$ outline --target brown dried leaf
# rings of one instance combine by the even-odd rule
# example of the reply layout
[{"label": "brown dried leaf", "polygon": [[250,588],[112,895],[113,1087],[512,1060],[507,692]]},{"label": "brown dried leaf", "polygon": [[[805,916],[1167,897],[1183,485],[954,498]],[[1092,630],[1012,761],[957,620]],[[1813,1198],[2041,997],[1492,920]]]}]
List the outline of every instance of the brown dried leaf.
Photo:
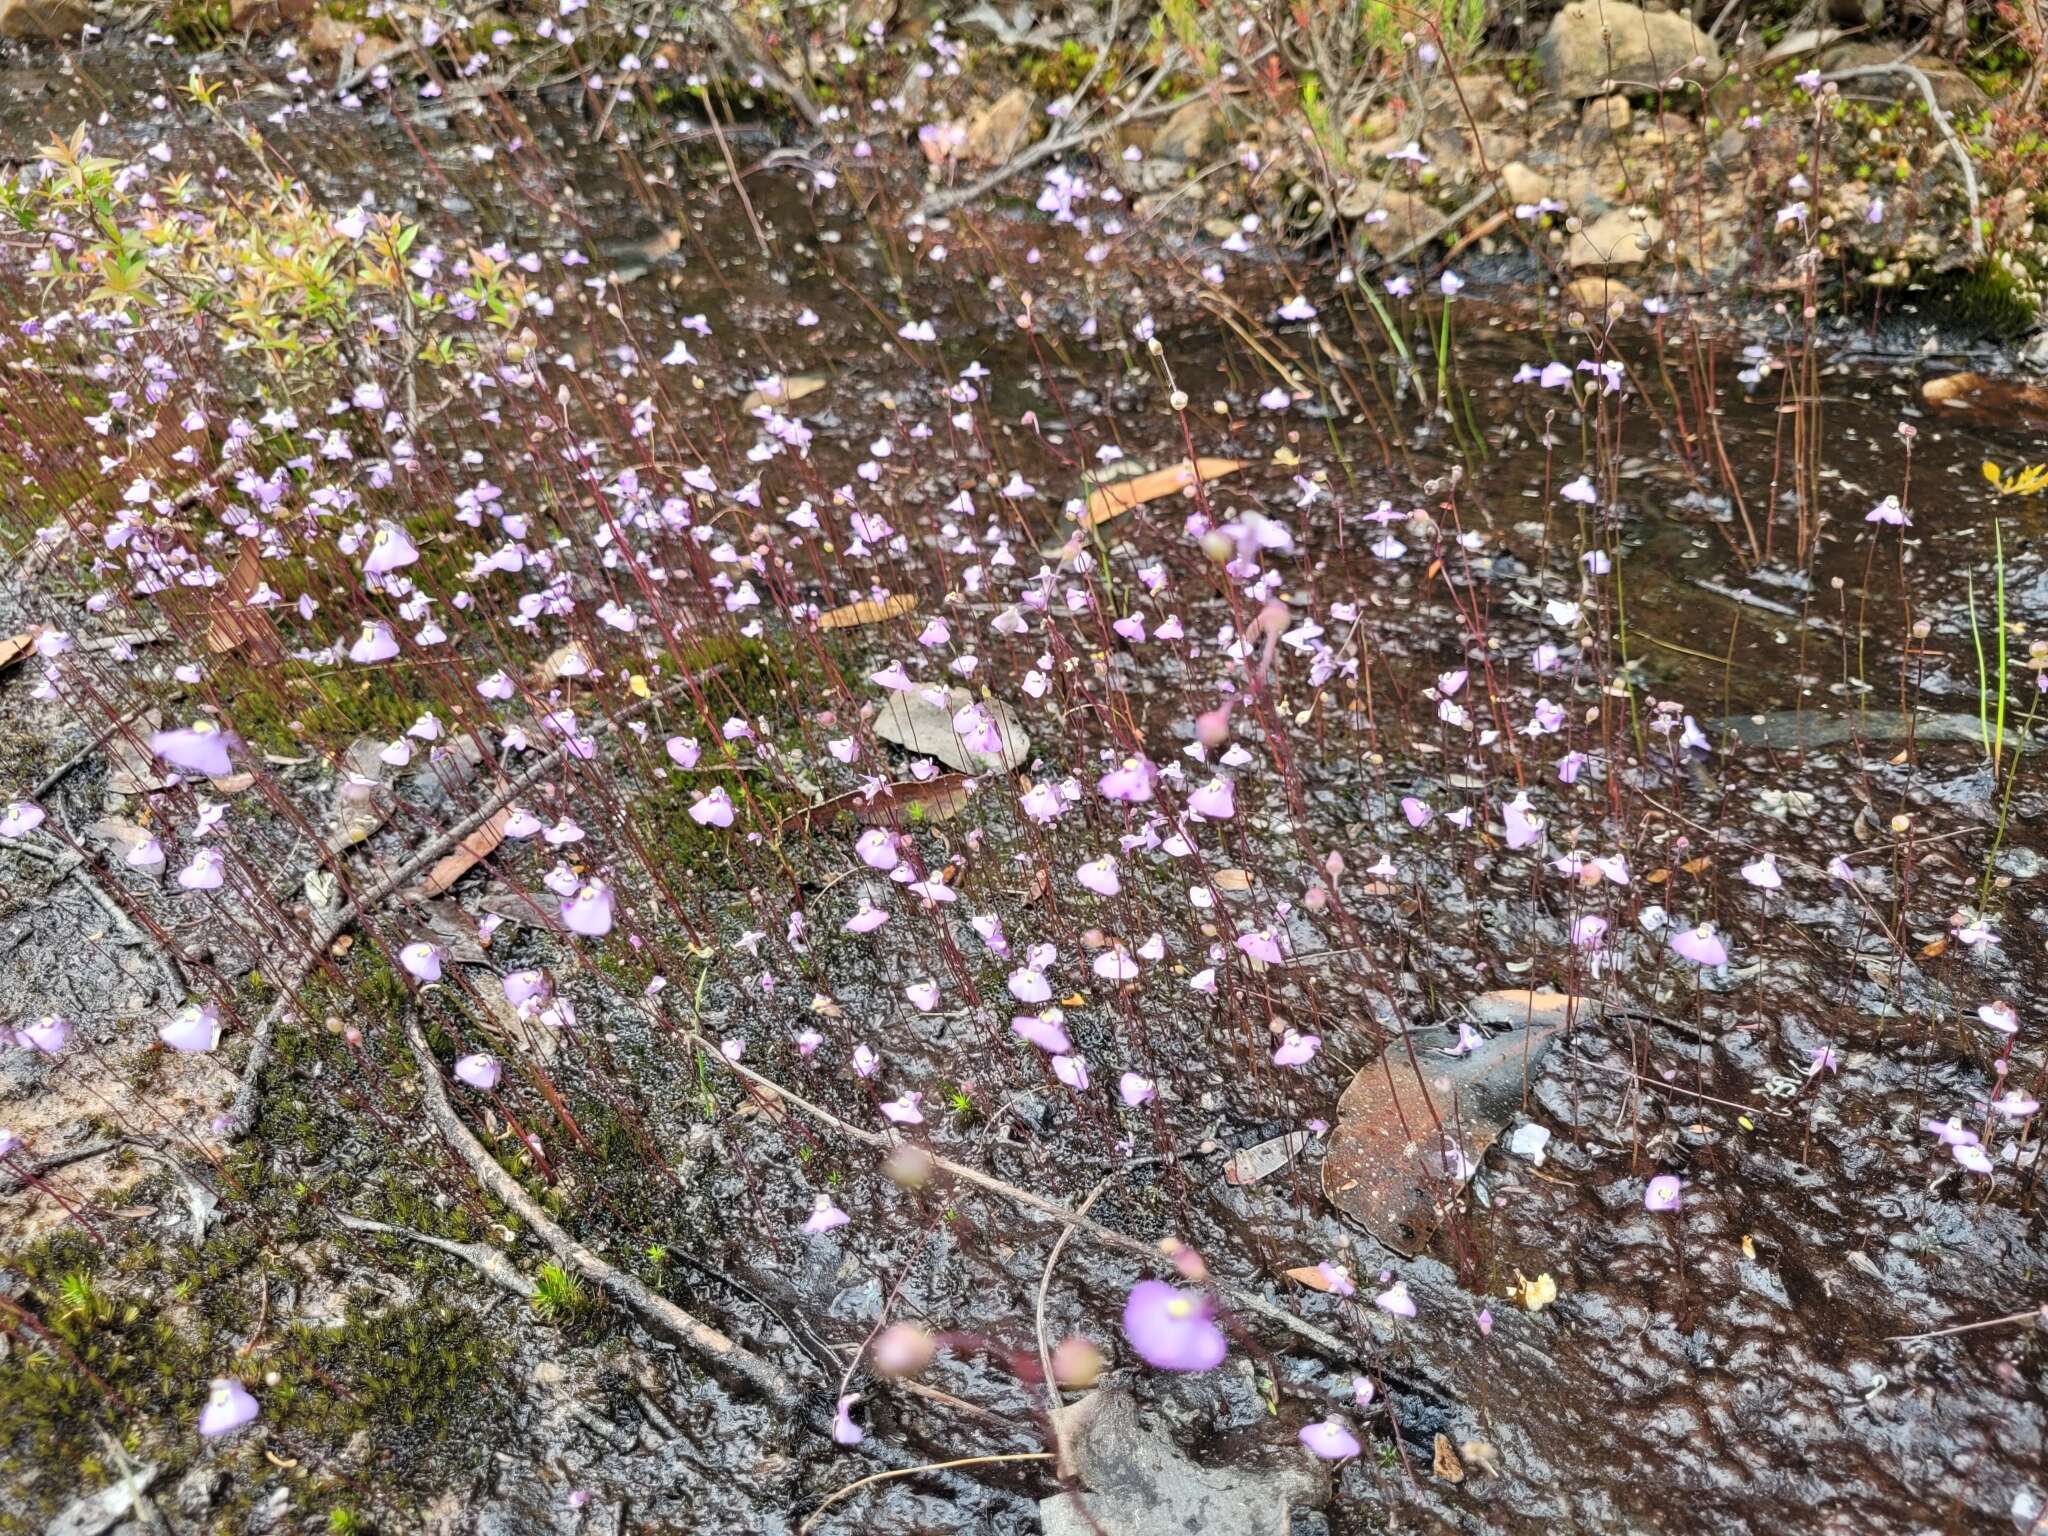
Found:
[{"label": "brown dried leaf", "polygon": [[1705,856],[1700,856],[1682,863],[1680,867],[1682,871],[1688,874],[1697,876],[1711,867],[1711,859]]},{"label": "brown dried leaf", "polygon": [[250,606],[250,600],[262,584],[262,562],[259,542],[245,539],[225,582],[214,592],[208,607],[205,643],[209,652],[222,655],[247,645],[257,659],[276,656],[275,631],[267,614]]},{"label": "brown dried leaf", "polygon": [[1448,1030],[1415,1039],[1412,1063],[1406,1043],[1392,1042],[1382,1058],[1359,1070],[1340,1098],[1323,1171],[1324,1191],[1338,1208],[1396,1249],[1412,1249],[1435,1223],[1439,1201],[1449,1199],[1461,1185],[1452,1151],[1469,1173],[1522,1105],[1526,1084],[1571,1017],[1583,1023],[1598,1012],[1596,1002],[1559,993],[1506,990],[1471,998],[1466,1009],[1477,1020],[1508,1027],[1465,1057],[1443,1054],[1452,1041]]},{"label": "brown dried leaf", "polygon": [[1228,892],[1242,892],[1250,889],[1251,879],[1247,871],[1239,868],[1225,868],[1215,871],[1211,878],[1212,883],[1217,890]]},{"label": "brown dried leaf", "polygon": [[1440,1432],[1435,1436],[1432,1470],[1439,1479],[1455,1484],[1461,1483],[1465,1476],[1465,1470],[1458,1457],[1456,1449],[1448,1435]]},{"label": "brown dried leaf", "polygon": [[1191,462],[1185,461],[1161,470],[1101,486],[1089,495],[1081,523],[1084,528],[1096,527],[1139,505],[1164,497],[1178,494],[1199,479],[1206,483],[1229,475],[1244,467],[1243,461],[1201,458]]},{"label": "brown dried leaf", "polygon": [[898,592],[881,601],[863,600],[835,608],[821,615],[818,621],[819,629],[829,631],[878,624],[915,611],[918,606],[918,599],[912,594]]},{"label": "brown dried leaf", "polygon": [[742,411],[750,413],[764,406],[784,407],[801,400],[825,388],[827,381],[820,375],[774,375],[760,381],[759,386],[750,392],[742,402]]},{"label": "brown dried leaf", "polygon": [[32,629],[0,640],[0,672],[4,672],[18,663],[33,650],[38,630]]},{"label": "brown dried leaf", "polygon": [[481,826],[460,841],[454,849],[434,864],[415,893],[426,898],[436,896],[447,890],[482,859],[487,857],[504,841],[505,830],[512,813],[508,806],[499,810]]},{"label": "brown dried leaf", "polygon": [[1321,1268],[1312,1265],[1289,1268],[1283,1272],[1285,1277],[1316,1291],[1327,1293],[1331,1288],[1330,1283]]},{"label": "brown dried leaf", "polygon": [[782,822],[782,828],[809,831],[825,826],[842,815],[852,815],[864,825],[900,827],[912,820],[913,807],[922,807],[921,819],[944,822],[966,808],[970,797],[966,774],[942,774],[926,781],[901,781],[887,785],[870,799],[863,790],[855,790],[818,803],[793,814]]}]

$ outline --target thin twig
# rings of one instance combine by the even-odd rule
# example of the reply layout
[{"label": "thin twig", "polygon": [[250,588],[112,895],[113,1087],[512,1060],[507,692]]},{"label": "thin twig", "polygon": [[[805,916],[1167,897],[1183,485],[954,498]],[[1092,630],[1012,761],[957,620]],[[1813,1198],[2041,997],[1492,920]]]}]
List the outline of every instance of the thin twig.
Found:
[{"label": "thin twig", "polygon": [[1900,1343],[1926,1341],[1959,1334],[2029,1321],[2048,1326],[2048,1302],[2039,1307],[2025,1311],[1922,1333],[1887,1336],[1886,1341]]},{"label": "thin twig", "polygon": [[[1048,1198],[925,1149],[921,1149],[935,1169],[1084,1232],[1101,1243],[1152,1264],[1160,1258],[1155,1247],[1095,1221]],[[869,1147],[886,1151],[904,1143],[896,1136],[864,1129],[807,1100],[743,1063],[731,1061],[716,1045],[694,1029],[677,1020],[679,1037],[694,1045],[712,1062],[787,1106]],[[1337,1359],[1349,1359],[1355,1351],[1332,1333],[1300,1318],[1255,1291],[1213,1277],[1209,1283],[1216,1292],[1242,1308],[1261,1315]]]},{"label": "thin twig", "polygon": [[[253,1129],[260,1111],[261,1075],[268,1061],[272,1034],[315,966],[340,934],[428,869],[450,849],[558,767],[569,749],[565,740],[488,798],[479,807],[427,842],[407,860],[325,921],[316,921],[310,942],[286,967],[277,984],[278,997],[251,1031],[251,1048],[235,1098],[221,1125],[221,1134],[228,1142],[243,1138]],[[673,696],[689,684],[679,681],[601,722],[597,729],[614,729]],[[725,670],[724,663],[699,673],[693,681],[703,682]]]},{"label": "thin twig", "polygon": [[467,1263],[503,1289],[524,1300],[530,1300],[535,1293],[535,1282],[518,1269],[506,1255],[484,1244],[464,1244],[397,1226],[344,1214],[336,1219],[347,1230],[397,1237],[437,1249]]},{"label": "thin twig", "polygon": [[843,1486],[823,1500],[799,1528],[799,1536],[808,1536],[828,1508],[867,1486],[885,1481],[931,1471],[939,1471],[975,1465],[1047,1460],[1052,1459],[1053,1452],[1036,1452],[981,1455],[874,1473]]},{"label": "thin twig", "polygon": [[[1055,1376],[1052,1357],[1045,1330],[1045,1313],[1049,1290],[1059,1259],[1074,1230],[1073,1226],[1064,1226],[1056,1239],[1046,1261],[1037,1293],[1034,1314],[1034,1325],[1045,1385],[1051,1409],[1056,1413],[1063,1405],[1061,1390]],[[1077,1208],[1077,1215],[1085,1217],[1098,1199],[1115,1179],[1132,1168],[1161,1160],[1156,1154],[1132,1162],[1114,1170],[1097,1183]]]},{"label": "thin twig", "polygon": [[528,1192],[473,1136],[448,1098],[439,1067],[415,1018],[405,1021],[406,1039],[420,1070],[427,1114],[444,1141],[468,1166],[487,1193],[517,1214],[561,1262],[609,1293],[651,1331],[689,1348],[746,1380],[783,1409],[794,1409],[800,1394],[781,1370],[608,1262],[560,1227]]}]

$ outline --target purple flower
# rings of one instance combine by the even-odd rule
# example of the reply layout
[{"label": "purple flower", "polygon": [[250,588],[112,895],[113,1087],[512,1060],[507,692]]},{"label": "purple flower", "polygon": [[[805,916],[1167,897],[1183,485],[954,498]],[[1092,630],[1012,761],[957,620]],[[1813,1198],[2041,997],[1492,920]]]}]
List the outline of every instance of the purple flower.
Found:
[{"label": "purple flower", "polygon": [[1704,923],[1696,928],[1683,930],[1674,935],[1670,942],[1671,949],[1681,957],[1704,968],[1714,968],[1727,964],[1728,950],[1711,923]]},{"label": "purple flower", "polygon": [[1112,857],[1106,855],[1076,868],[1075,879],[1085,888],[1103,897],[1114,897],[1120,892],[1120,884],[1116,864]]},{"label": "purple flower", "polygon": [[1137,1354],[1148,1364],[1160,1370],[1195,1372],[1210,1370],[1221,1364],[1227,1353],[1227,1339],[1213,1320],[1214,1304],[1205,1294],[1187,1292],[1162,1281],[1144,1280],[1132,1288],[1122,1317],[1125,1334]]},{"label": "purple flower", "polygon": [[898,840],[894,833],[883,827],[873,827],[864,832],[856,841],[855,850],[858,857],[870,868],[885,872],[895,868],[901,861],[897,846]]},{"label": "purple flower", "polygon": [[2016,1010],[2008,1003],[2001,1000],[1995,1000],[1980,1006],[1977,1016],[1987,1027],[2002,1035],[2011,1036],[2017,1034],[2018,1024]]},{"label": "purple flower", "polygon": [[1417,1315],[1417,1308],[1404,1281],[1395,1281],[1388,1289],[1375,1296],[1375,1304],[1383,1310],[1394,1316],[1411,1319]]},{"label": "purple flower", "polygon": [[1980,1145],[1968,1144],[1951,1146],[1951,1155],[1954,1161],[1970,1171],[1987,1176],[1994,1172],[1994,1165],[1989,1156]]},{"label": "purple flower", "polygon": [[1909,526],[1911,521],[1898,496],[1889,494],[1866,515],[1866,522],[1901,527]]},{"label": "purple flower", "polygon": [[363,568],[366,574],[383,575],[414,563],[419,559],[417,548],[403,529],[394,524],[387,522],[381,524],[372,537],[369,554],[365,560]]},{"label": "purple flower", "polygon": [[516,1010],[531,1002],[544,1002],[551,993],[551,984],[545,972],[536,968],[507,973],[502,979],[501,986],[507,1000]]},{"label": "purple flower", "polygon": [[581,886],[574,896],[560,903],[560,914],[563,922],[570,931],[585,936],[600,937],[608,933],[613,925],[613,902],[610,888],[601,881],[594,881]]},{"label": "purple flower", "polygon": [[925,1121],[920,1108],[922,1096],[919,1092],[907,1091],[894,1100],[880,1105],[882,1115],[894,1124],[921,1124]]},{"label": "purple flower", "polygon": [[1098,779],[1098,790],[1106,798],[1117,803],[1132,804],[1144,803],[1152,799],[1156,770],[1142,757],[1132,755]]},{"label": "purple flower", "polygon": [[1781,888],[1783,882],[1775,864],[1774,854],[1766,852],[1757,859],[1742,866],[1741,873],[1744,880],[1756,888],[1769,891]]},{"label": "purple flower", "polygon": [[699,825],[727,828],[733,824],[734,808],[727,791],[722,787],[716,787],[690,806],[688,816]]},{"label": "purple flower", "polygon": [[68,1040],[69,1023],[64,1017],[50,1014],[26,1024],[15,1032],[15,1042],[22,1047],[39,1051],[46,1055],[55,1056],[63,1050]]},{"label": "purple flower", "polygon": [[255,1398],[238,1382],[229,1378],[213,1379],[208,1400],[199,1417],[197,1428],[201,1436],[211,1438],[229,1433],[253,1421],[259,1415],[259,1406]]},{"label": "purple flower", "polygon": [[218,1045],[221,1032],[218,1010],[214,1003],[206,1002],[186,1005],[158,1030],[159,1038],[172,1049],[190,1053],[210,1052]]},{"label": "purple flower", "polygon": [[1217,776],[1188,796],[1188,804],[1191,811],[1203,818],[1213,820],[1228,820],[1234,816],[1234,787],[1230,781]]},{"label": "purple flower", "polygon": [[349,658],[359,664],[372,664],[387,661],[399,654],[400,648],[390,625],[382,621],[366,621],[362,626],[359,636],[348,651]]},{"label": "purple flower", "polygon": [[438,946],[428,941],[418,941],[402,947],[400,954],[401,964],[407,972],[422,982],[436,982],[442,978],[442,963],[446,953]]},{"label": "purple flower", "polygon": [[868,933],[881,926],[889,920],[889,914],[886,910],[875,907],[863,897],[858,910],[843,926],[845,931],[856,935]]},{"label": "purple flower", "polygon": [[458,1059],[453,1068],[455,1076],[464,1083],[480,1091],[488,1092],[494,1090],[501,1078],[502,1066],[495,1057],[487,1053],[475,1053]]},{"label": "purple flower", "polygon": [[0,836],[9,839],[19,839],[40,825],[46,819],[46,813],[38,806],[28,801],[14,801],[7,804],[4,814],[0,814]]},{"label": "purple flower", "polygon": [[1509,850],[1520,850],[1542,841],[1545,822],[1534,814],[1524,791],[1502,807],[1502,819]]},{"label": "purple flower", "polygon": [[221,777],[232,773],[233,769],[227,750],[232,739],[210,720],[201,719],[186,728],[151,734],[150,745],[152,753],[180,771],[210,777]]},{"label": "purple flower", "polygon": [[1062,1054],[1072,1050],[1072,1042],[1055,1010],[1052,1018],[1026,1015],[1014,1017],[1012,1023],[1013,1032],[1048,1054]]},{"label": "purple flower", "polygon": [[1576,479],[1563,486],[1560,490],[1560,495],[1565,499],[1589,506],[1597,504],[1598,496],[1588,476],[1583,474]]},{"label": "purple flower", "polygon": [[1668,1212],[1680,1209],[1682,1182],[1678,1176],[1666,1174],[1653,1177],[1648,1183],[1645,1195],[1645,1209],[1654,1212]]},{"label": "purple flower", "polygon": [[1306,321],[1314,319],[1317,314],[1316,308],[1300,295],[1296,295],[1277,309],[1276,313],[1279,319],[1290,321]]},{"label": "purple flower", "polygon": [[812,1211],[800,1229],[807,1235],[821,1235],[848,1224],[851,1218],[834,1203],[829,1194],[820,1193],[815,1199]]},{"label": "purple flower", "polygon": [[1281,1045],[1271,1054],[1275,1066],[1293,1067],[1305,1065],[1315,1057],[1321,1046],[1321,1038],[1315,1034],[1303,1035],[1291,1028],[1285,1031]]},{"label": "purple flower", "polygon": [[850,1409],[861,1400],[861,1394],[852,1394],[839,1397],[835,1407],[832,1435],[835,1442],[843,1446],[858,1445],[864,1438],[864,1432],[850,1417]]},{"label": "purple flower", "polygon": [[1300,1442],[1320,1459],[1339,1462],[1351,1459],[1360,1454],[1362,1444],[1342,1420],[1332,1416],[1322,1421],[1304,1426],[1299,1433]]},{"label": "purple flower", "polygon": [[1236,936],[1235,944],[1238,949],[1252,958],[1268,965],[1279,965],[1284,963],[1285,955],[1276,933],[1272,928],[1265,928]]},{"label": "purple flower", "polygon": [[1153,1080],[1133,1071],[1124,1071],[1119,1080],[1119,1094],[1125,1106],[1134,1108],[1153,1101],[1157,1096],[1156,1085]]},{"label": "purple flower", "polygon": [[190,864],[178,874],[177,879],[180,886],[188,890],[200,891],[217,889],[224,883],[224,856],[218,849],[202,848],[195,853]]}]

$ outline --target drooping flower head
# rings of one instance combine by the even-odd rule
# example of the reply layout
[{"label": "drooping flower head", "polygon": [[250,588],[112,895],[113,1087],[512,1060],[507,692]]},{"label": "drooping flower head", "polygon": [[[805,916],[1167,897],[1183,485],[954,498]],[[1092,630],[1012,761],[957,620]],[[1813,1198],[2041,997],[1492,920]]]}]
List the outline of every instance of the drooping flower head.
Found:
[{"label": "drooping flower head", "polygon": [[227,1434],[253,1421],[260,1411],[257,1401],[239,1382],[228,1377],[213,1380],[207,1402],[201,1413],[197,1426],[200,1436],[212,1438]]}]

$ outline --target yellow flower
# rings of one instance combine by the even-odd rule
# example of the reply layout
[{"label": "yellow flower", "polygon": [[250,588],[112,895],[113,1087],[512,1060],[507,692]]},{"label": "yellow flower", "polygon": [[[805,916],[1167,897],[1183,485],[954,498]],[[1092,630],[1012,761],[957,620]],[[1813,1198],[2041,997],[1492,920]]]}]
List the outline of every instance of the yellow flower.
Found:
[{"label": "yellow flower", "polygon": [[1533,1279],[1525,1277],[1518,1268],[1516,1272],[1517,1286],[1510,1296],[1528,1311],[1536,1312],[1555,1301],[1558,1293],[1557,1284],[1546,1271]]},{"label": "yellow flower", "polygon": [[1985,461],[1981,467],[1985,479],[2003,495],[2025,496],[2038,494],[2048,489],[2048,464],[2039,464],[2017,468],[2009,473],[1990,461]]}]

